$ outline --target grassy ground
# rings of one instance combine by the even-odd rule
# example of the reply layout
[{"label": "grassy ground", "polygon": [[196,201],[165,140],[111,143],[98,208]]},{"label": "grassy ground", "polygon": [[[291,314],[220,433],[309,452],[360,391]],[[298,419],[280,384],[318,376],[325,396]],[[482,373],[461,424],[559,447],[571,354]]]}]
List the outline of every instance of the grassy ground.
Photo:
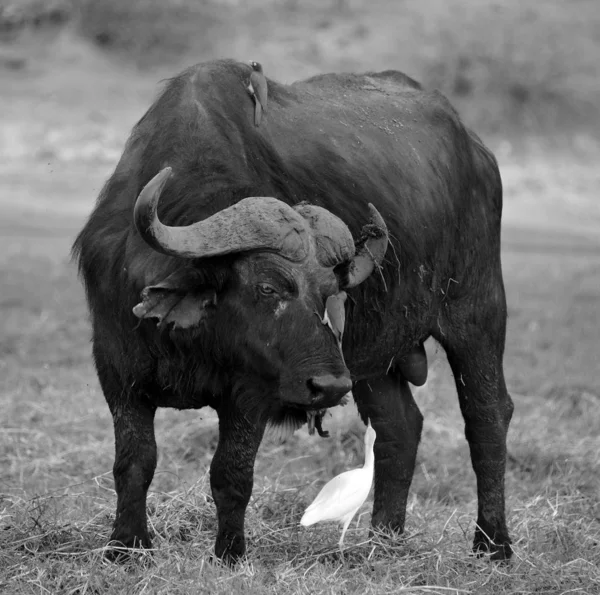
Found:
[{"label": "grassy ground", "polygon": [[[598,461],[600,426],[600,383],[597,378],[599,329],[598,318],[600,247],[570,236],[507,230],[503,257],[511,312],[505,370],[517,406],[510,434],[507,483],[509,522],[515,541],[515,559],[509,567],[494,566],[469,556],[476,507],[474,480],[450,374],[442,352],[431,344],[432,380],[416,397],[427,419],[410,501],[407,537],[393,544],[368,539],[369,505],[347,536],[350,548],[343,560],[334,555],[339,530],[325,526],[302,530],[298,520],[322,482],[340,471],[361,464],[362,432],[353,406],[337,411],[328,423],[333,435],[327,440],[309,437],[302,430],[286,445],[265,442],[258,457],[254,495],[248,510],[249,560],[233,571],[209,564],[216,526],[206,471],[218,437],[214,416],[207,412],[160,411],[156,424],[161,457],[148,504],[156,551],[129,567],[116,567],[102,560],[102,550],[110,530],[115,504],[111,473],[113,451],[111,421],[92,369],[83,296],[72,267],[66,260],[68,229],[24,227],[15,215],[9,226],[1,226],[0,297],[0,407],[4,415],[0,429],[0,570],[0,591],[8,593],[192,593],[207,589],[214,593],[327,593],[446,592],[441,588],[474,593],[596,593],[600,587],[600,519]],[[547,245],[558,247],[548,254]]]},{"label": "grassy ground", "polygon": [[[92,368],[84,296],[68,258],[68,246],[120,152],[127,131],[149,103],[163,70],[137,75],[98,54],[68,33],[51,41],[33,40],[17,49],[26,67],[1,71],[0,126],[0,536],[0,592],[5,593],[301,593],[600,593],[600,478],[598,456],[600,449],[600,318],[600,228],[598,147],[585,136],[576,141],[571,152],[549,152],[544,145],[533,144],[525,154],[497,138],[492,139],[501,161],[506,192],[503,258],[510,314],[505,363],[507,380],[517,406],[509,435],[508,518],[515,544],[515,558],[509,566],[496,566],[469,556],[476,507],[475,484],[453,385],[442,351],[429,344],[433,375],[426,389],[418,391],[417,400],[427,420],[410,500],[407,536],[393,543],[368,538],[370,504],[348,532],[345,558],[335,555],[339,531],[331,526],[299,528],[300,515],[326,479],[361,463],[362,431],[353,406],[337,410],[325,423],[333,436],[327,440],[307,436],[304,429],[284,446],[265,441],[257,458],[255,490],[247,515],[248,560],[233,570],[209,563],[217,525],[206,474],[218,435],[214,415],[209,412],[160,411],[156,421],[160,457],[148,504],[156,551],[127,566],[114,566],[101,557],[114,515],[115,500],[111,472],[113,453],[112,423]],[[284,71],[284,58],[275,58],[280,79],[298,78],[317,66],[301,53],[297,70]],[[328,64],[338,65],[335,48],[326,54]],[[340,10],[353,10],[354,3],[340,2]],[[295,3],[280,3],[292,11]]]}]

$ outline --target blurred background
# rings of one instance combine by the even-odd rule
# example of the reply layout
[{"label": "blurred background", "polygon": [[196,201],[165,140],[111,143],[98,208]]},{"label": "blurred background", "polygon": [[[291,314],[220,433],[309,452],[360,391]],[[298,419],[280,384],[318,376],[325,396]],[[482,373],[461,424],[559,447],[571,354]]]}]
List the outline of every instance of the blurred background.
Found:
[{"label": "blurred background", "polygon": [[[117,159],[130,129],[158,92],[160,80],[191,64],[218,56],[261,61],[268,75],[285,83],[322,72],[398,69],[448,96],[464,118],[496,152],[505,166],[505,185],[528,188],[528,195],[517,216],[563,224],[565,217],[565,190],[578,209],[590,187],[599,180],[586,166],[598,160],[600,123],[600,11],[595,0],[539,0],[535,2],[480,0],[58,0],[0,0],[0,80],[1,84],[0,149],[2,173],[12,179],[10,196],[0,200],[46,210],[48,201],[19,180],[23,162],[53,196],[53,213],[83,214]],[[553,181],[541,212],[536,195],[549,179],[558,177],[560,192]],[[524,153],[533,158],[527,171],[518,168]],[[69,179],[54,170],[68,163]],[[79,187],[74,202],[72,188]],[[87,184],[78,184],[82,174]]]},{"label": "blurred background", "polygon": [[[68,255],[70,244],[121,154],[127,135],[160,90],[159,81],[194,63],[216,57],[261,61],[268,76],[286,83],[322,72],[397,69],[444,93],[498,157],[504,184],[503,264],[510,312],[504,370],[517,409],[510,429],[507,480],[509,524],[514,530],[523,583],[510,583],[506,592],[560,592],[546,586],[555,578],[561,590],[579,585],[579,576],[598,576],[600,532],[598,453],[600,449],[600,135],[600,7],[597,0],[117,0],[0,0],[0,412],[0,502],[7,530],[1,532],[18,583],[24,554],[18,543],[26,537],[39,552],[73,540],[83,552],[103,546],[114,512],[112,423],[93,370],[84,295]],[[475,506],[475,484],[452,379],[440,348],[429,343],[430,381],[416,396],[426,420],[410,502],[408,529],[430,553],[446,547],[440,559],[455,560],[470,548]],[[255,494],[248,512],[248,530],[255,560],[266,524],[285,528],[274,539],[297,544],[299,515],[325,480],[362,462],[362,427],[351,404],[323,420],[332,437],[324,441],[301,430],[284,445],[266,441],[257,460]],[[208,411],[167,411],[156,415],[160,457],[150,499],[158,547],[183,548],[179,533],[170,527],[188,513],[192,533],[204,540],[200,556],[212,551],[215,523],[205,474],[218,438],[214,417]],[[431,580],[451,585],[488,584],[484,576],[462,584],[460,578],[478,569],[461,567],[447,583],[434,573]],[[67,574],[74,590],[81,581],[76,559]],[[266,553],[293,556],[283,548],[268,542]],[[309,532],[335,544],[338,533]],[[365,536],[370,507],[358,530]]]}]

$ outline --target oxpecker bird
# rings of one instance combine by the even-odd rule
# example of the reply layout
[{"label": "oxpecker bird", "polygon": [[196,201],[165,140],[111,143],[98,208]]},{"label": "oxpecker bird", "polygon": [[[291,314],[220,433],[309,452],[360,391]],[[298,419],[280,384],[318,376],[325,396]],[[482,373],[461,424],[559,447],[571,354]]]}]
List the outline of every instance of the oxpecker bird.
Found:
[{"label": "oxpecker bird", "polygon": [[306,527],[319,522],[330,521],[336,521],[343,525],[342,533],[338,545],[342,550],[344,537],[350,523],[358,510],[366,500],[372,486],[374,470],[374,446],[376,434],[369,421],[365,435],[365,461],[363,467],[342,473],[331,480],[323,487],[313,502],[306,510],[300,522],[301,525]]},{"label": "oxpecker bird", "polygon": [[[345,309],[344,305],[347,297],[346,291],[342,291],[337,294],[329,296],[326,301],[324,316],[321,320],[322,324],[327,325],[334,335],[341,351],[342,351],[342,340],[345,323]],[[322,429],[322,418],[328,410],[325,409],[314,412],[308,412],[308,418],[309,434],[313,435],[315,427],[320,437],[329,437],[329,432]],[[347,395],[342,398],[339,404],[343,406],[349,401]]]},{"label": "oxpecker bird", "polygon": [[341,345],[345,322],[345,308],[344,306],[347,296],[346,292],[342,291],[337,294],[329,296],[326,301],[325,312],[324,316],[322,320],[323,324],[327,324],[332,331],[341,347]]},{"label": "oxpecker bird", "polygon": [[267,109],[268,92],[266,79],[263,73],[263,69],[261,64],[251,60],[250,65],[252,68],[249,84],[247,88],[249,93],[255,102],[255,126],[259,126],[261,124],[263,112],[266,113]]}]

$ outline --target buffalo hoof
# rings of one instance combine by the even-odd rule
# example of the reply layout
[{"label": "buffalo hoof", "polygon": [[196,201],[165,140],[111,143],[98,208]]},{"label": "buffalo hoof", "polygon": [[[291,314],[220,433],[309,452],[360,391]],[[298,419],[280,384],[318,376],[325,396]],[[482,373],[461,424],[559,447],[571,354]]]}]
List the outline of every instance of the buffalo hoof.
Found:
[{"label": "buffalo hoof", "polygon": [[138,554],[140,549],[152,549],[152,543],[150,537],[146,534],[142,537],[135,536],[127,537],[120,535],[115,531],[111,536],[106,548],[104,555],[106,559],[113,562],[122,563],[129,562],[137,551]]},{"label": "buffalo hoof", "polygon": [[388,511],[381,506],[378,510],[373,512],[371,522],[371,526],[373,531],[383,536],[394,538],[396,538],[404,533],[405,519],[403,515]]},{"label": "buffalo hoof", "polygon": [[217,536],[215,547],[215,556],[227,565],[234,565],[245,555],[245,540],[244,536],[233,532],[226,532]]},{"label": "buffalo hoof", "polygon": [[487,555],[494,561],[506,561],[510,560],[512,553],[511,541],[509,537],[505,535],[496,535],[495,540],[492,542],[480,529],[476,529],[473,547],[473,551],[478,558]]},{"label": "buffalo hoof", "polygon": [[404,528],[402,524],[398,523],[395,524],[391,523],[385,523],[381,522],[377,524],[372,524],[368,534],[369,539],[378,539],[382,541],[386,541],[395,542],[404,539]]}]

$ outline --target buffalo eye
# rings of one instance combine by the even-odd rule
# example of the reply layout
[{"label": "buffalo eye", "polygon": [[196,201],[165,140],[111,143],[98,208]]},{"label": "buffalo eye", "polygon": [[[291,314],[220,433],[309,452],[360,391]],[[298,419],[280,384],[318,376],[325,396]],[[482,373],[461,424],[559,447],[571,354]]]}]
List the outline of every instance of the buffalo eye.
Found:
[{"label": "buffalo eye", "polygon": [[263,282],[264,283],[259,283],[257,287],[260,293],[265,296],[272,296],[276,294],[277,294],[277,290],[271,285]]}]

